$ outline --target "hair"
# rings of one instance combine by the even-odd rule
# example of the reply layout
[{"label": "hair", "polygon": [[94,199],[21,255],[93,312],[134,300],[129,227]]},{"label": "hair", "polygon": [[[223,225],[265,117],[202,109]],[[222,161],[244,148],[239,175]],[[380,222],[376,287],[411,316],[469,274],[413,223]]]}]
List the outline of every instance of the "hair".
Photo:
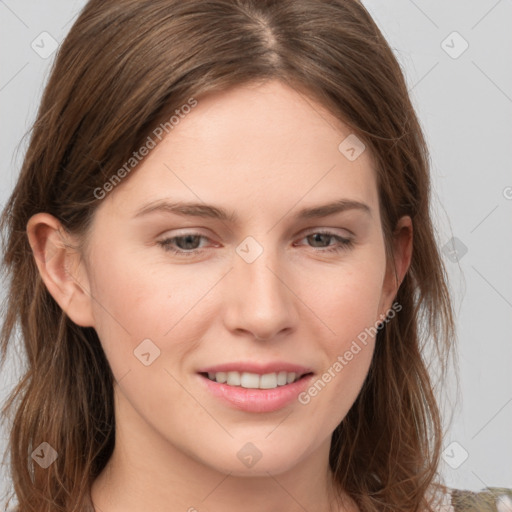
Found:
[{"label": "hair", "polygon": [[[443,379],[447,373],[447,362],[455,342],[453,312],[446,273],[429,209],[431,192],[428,150],[401,68],[386,40],[364,6],[355,0],[91,0],[86,4],[57,53],[31,132],[20,175],[0,219],[4,250],[3,267],[8,283],[1,337],[1,364],[19,326],[27,370],[3,407],[4,414],[14,409],[9,441],[10,471],[19,512],[91,511],[90,488],[112,454],[115,441],[113,385],[114,378],[95,329],[74,324],[53,299],[40,277],[26,233],[27,221],[37,212],[47,212],[59,219],[65,230],[85,240],[98,202],[96,191],[104,186],[151,134],[156,125],[194,97],[246,84],[278,80],[322,105],[363,141],[374,161],[387,258],[392,258],[391,243],[397,221],[403,214],[413,218],[413,259],[395,298],[401,307],[400,313],[378,330],[374,354],[366,380],[353,406],[332,435],[329,462],[335,481],[365,512],[434,510],[428,490],[437,483],[443,433],[440,410],[425,351],[433,354]],[[41,442],[48,442],[60,455],[48,468],[42,469],[29,455]]]}]

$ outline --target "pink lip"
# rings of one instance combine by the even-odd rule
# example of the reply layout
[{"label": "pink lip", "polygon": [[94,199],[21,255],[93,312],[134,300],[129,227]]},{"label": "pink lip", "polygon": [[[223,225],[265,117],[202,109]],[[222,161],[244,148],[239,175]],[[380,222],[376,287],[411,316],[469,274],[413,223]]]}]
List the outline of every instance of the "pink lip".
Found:
[{"label": "pink lip", "polygon": [[261,364],[249,361],[245,362],[234,362],[207,367],[198,370],[198,373],[212,373],[233,371],[237,371],[241,373],[246,372],[261,374],[276,373],[281,371],[285,371],[289,373],[293,372],[299,375],[303,375],[312,372],[312,369],[306,367],[285,362],[276,361],[271,363]]},{"label": "pink lip", "polygon": [[235,408],[246,412],[259,413],[273,412],[283,408],[297,400],[298,395],[308,387],[314,374],[310,374],[303,377],[294,383],[288,384],[272,389],[251,389],[235,386],[230,386],[226,384],[221,384],[211,380],[203,375],[199,375],[200,380],[206,387],[208,391],[225,403]]}]

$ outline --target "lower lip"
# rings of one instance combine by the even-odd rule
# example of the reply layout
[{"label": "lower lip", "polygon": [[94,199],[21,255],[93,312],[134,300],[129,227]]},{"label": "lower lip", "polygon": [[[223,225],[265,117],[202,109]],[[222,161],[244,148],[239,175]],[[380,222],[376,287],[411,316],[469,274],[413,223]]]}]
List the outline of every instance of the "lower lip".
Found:
[{"label": "lower lip", "polygon": [[276,411],[283,408],[297,400],[298,395],[307,388],[314,374],[310,374],[293,383],[282,386],[272,389],[251,389],[235,386],[231,386],[213,381],[203,375],[199,375],[209,391],[224,402],[237,409],[249,412],[260,413]]}]

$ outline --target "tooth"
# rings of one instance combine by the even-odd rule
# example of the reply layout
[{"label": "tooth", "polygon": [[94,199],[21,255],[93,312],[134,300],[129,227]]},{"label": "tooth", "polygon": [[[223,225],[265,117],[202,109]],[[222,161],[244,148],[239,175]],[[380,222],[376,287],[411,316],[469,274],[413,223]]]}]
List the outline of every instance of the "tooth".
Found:
[{"label": "tooth", "polygon": [[278,373],[277,378],[277,385],[281,386],[287,384],[287,373],[286,371],[282,371]]},{"label": "tooth", "polygon": [[227,384],[229,385],[236,386],[240,386],[240,373],[235,371],[229,371],[231,372],[227,372]]},{"label": "tooth", "polygon": [[241,374],[241,379],[240,385],[245,388],[251,388],[256,389],[260,387],[260,376],[257,374],[245,372]]},{"label": "tooth", "polygon": [[208,372],[208,378],[219,383],[225,383],[231,386],[241,386],[248,389],[274,389],[274,388],[295,382],[301,376],[295,372],[289,372],[283,371],[276,373],[272,373],[261,375],[249,372],[244,372],[230,371],[228,372]]},{"label": "tooth", "polygon": [[272,389],[277,387],[277,377],[276,373],[272,373],[268,374],[261,375],[260,386],[258,386],[262,389]]}]

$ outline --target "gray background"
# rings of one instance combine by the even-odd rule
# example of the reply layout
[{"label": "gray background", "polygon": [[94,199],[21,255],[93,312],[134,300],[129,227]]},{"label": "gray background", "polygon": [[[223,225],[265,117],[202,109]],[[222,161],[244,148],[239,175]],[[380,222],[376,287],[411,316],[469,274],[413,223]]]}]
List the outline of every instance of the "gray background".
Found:
[{"label": "gray background", "polygon": [[[456,396],[453,378],[442,391],[447,432],[441,471],[446,483],[453,487],[477,490],[487,486],[512,486],[512,382],[510,376],[512,357],[512,231],[511,227],[512,189],[511,163],[512,159],[512,69],[510,55],[512,44],[512,2],[508,0],[457,1],[363,0],[392,47],[406,75],[411,95],[430,147],[434,190],[433,212],[448,268],[457,317],[461,397]],[[0,177],[1,183],[0,206],[4,204],[15,182],[27,142],[23,137],[32,123],[55,54],[42,57],[30,46],[38,44],[40,53],[51,48],[48,33],[60,44],[85,1],[55,0],[41,2],[22,0],[0,0],[0,109],[2,117]],[[18,378],[21,361],[14,350],[0,378],[0,400],[4,400]],[[5,453],[6,433],[4,428],[0,433],[0,452]],[[7,476],[2,467],[0,491],[5,493]]]}]

